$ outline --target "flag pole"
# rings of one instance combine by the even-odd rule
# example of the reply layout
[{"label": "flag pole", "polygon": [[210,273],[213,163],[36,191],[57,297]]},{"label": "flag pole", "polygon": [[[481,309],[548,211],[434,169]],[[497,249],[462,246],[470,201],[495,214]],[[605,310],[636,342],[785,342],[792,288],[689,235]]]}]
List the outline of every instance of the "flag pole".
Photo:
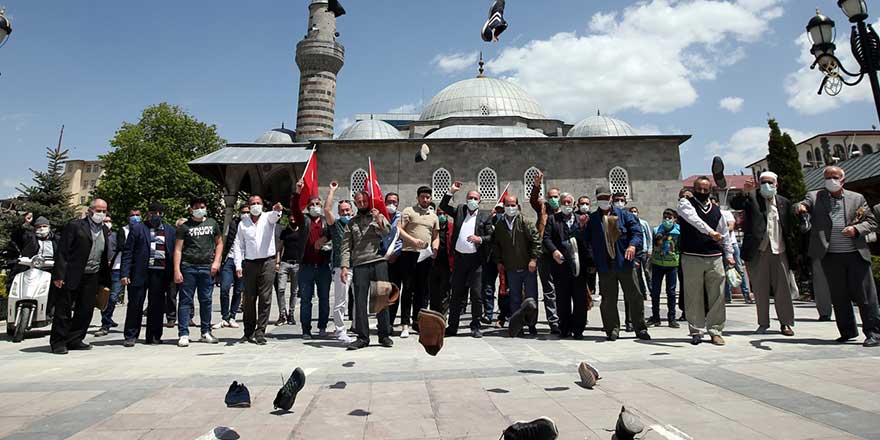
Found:
[{"label": "flag pole", "polygon": [[373,191],[374,183],[373,168],[372,164],[371,157],[368,156],[369,180],[368,178],[369,185],[369,189],[370,209],[375,209],[374,202],[374,196]]}]

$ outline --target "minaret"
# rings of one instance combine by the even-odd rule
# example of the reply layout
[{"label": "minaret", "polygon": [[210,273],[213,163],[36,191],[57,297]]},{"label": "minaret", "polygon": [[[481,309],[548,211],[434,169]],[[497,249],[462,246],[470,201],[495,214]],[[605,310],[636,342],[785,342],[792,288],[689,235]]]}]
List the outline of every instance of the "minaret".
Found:
[{"label": "minaret", "polygon": [[305,38],[298,43],[296,51],[296,62],[300,70],[300,87],[298,101],[296,132],[296,142],[303,142],[314,139],[331,139],[333,135],[337,75],[344,63],[344,47],[336,41],[336,16],[328,10],[328,0],[310,0],[308,28]]}]

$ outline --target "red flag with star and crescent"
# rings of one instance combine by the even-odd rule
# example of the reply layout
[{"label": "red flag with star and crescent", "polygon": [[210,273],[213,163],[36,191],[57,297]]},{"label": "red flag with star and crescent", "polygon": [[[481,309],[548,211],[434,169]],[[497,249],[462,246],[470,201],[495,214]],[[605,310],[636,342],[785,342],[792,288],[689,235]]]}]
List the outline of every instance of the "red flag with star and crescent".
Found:
[{"label": "red flag with star and crescent", "polygon": [[503,205],[506,197],[509,196],[509,188],[510,184],[508,183],[505,188],[500,197],[496,205]]},{"label": "red flag with star and crescent", "polygon": [[383,195],[371,158],[368,158],[369,164],[369,171],[365,185],[365,189],[368,193],[370,197],[370,209],[376,208],[381,213],[390,221],[390,216],[386,208]]},{"label": "red flag with star and crescent", "polygon": [[317,171],[317,163],[314,149],[313,149],[302,175],[303,187],[300,196],[298,209],[301,211],[305,210],[311,197],[319,195],[319,191]]}]

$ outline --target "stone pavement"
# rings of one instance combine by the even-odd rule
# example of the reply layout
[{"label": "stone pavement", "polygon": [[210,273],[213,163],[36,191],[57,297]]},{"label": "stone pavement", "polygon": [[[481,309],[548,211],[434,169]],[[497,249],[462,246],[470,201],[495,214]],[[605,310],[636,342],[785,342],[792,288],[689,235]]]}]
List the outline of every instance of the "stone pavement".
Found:
[{"label": "stone pavement", "polygon": [[[543,326],[537,338],[510,339],[489,330],[483,339],[449,338],[438,357],[427,356],[415,337],[395,340],[394,348],[373,347],[350,353],[333,341],[299,339],[299,326],[270,327],[269,345],[236,344],[242,329],[224,329],[214,332],[222,341],[216,345],[194,343],[188,348],[177,348],[176,329],[166,329],[164,345],[123,348],[121,329],[104,338],[87,338],[96,348],[63,356],[48,354],[48,333],[39,332],[19,345],[0,340],[0,361],[6,368],[0,379],[0,439],[193,439],[219,425],[234,427],[244,439],[494,439],[513,421],[547,415],[557,422],[561,439],[609,439],[621,404],[636,409],[651,422],[662,426],[644,438],[664,438],[661,432],[681,432],[694,439],[835,439],[880,438],[880,349],[863,349],[858,341],[841,345],[832,341],[837,335],[834,323],[818,323],[811,303],[797,303],[796,337],[786,338],[776,332],[761,336],[752,334],[756,324],[754,307],[737,302],[729,306],[726,347],[690,346],[685,329],[651,328],[652,342],[635,341],[631,333],[614,343],[603,341],[598,306],[589,312],[590,326],[584,341],[556,340]],[[308,380],[291,413],[273,412],[272,400],[283,379],[297,365],[306,371]],[[254,403],[251,409],[226,409],[222,398],[233,379],[247,383]],[[593,391],[579,387],[576,366],[582,359],[592,362],[604,377]],[[122,323],[125,307],[116,311],[116,320]]]}]

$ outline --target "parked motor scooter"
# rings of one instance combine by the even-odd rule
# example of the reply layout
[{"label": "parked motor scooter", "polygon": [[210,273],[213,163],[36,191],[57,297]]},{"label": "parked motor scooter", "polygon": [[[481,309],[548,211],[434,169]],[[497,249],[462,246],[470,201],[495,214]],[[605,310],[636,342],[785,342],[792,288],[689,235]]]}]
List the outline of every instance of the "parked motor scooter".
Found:
[{"label": "parked motor scooter", "polygon": [[51,324],[50,313],[48,303],[52,279],[51,270],[53,263],[37,256],[33,258],[21,257],[17,260],[19,265],[27,266],[28,270],[15,275],[8,296],[7,334],[11,337],[13,342],[21,342],[24,338],[27,331],[36,328],[45,327]]}]

